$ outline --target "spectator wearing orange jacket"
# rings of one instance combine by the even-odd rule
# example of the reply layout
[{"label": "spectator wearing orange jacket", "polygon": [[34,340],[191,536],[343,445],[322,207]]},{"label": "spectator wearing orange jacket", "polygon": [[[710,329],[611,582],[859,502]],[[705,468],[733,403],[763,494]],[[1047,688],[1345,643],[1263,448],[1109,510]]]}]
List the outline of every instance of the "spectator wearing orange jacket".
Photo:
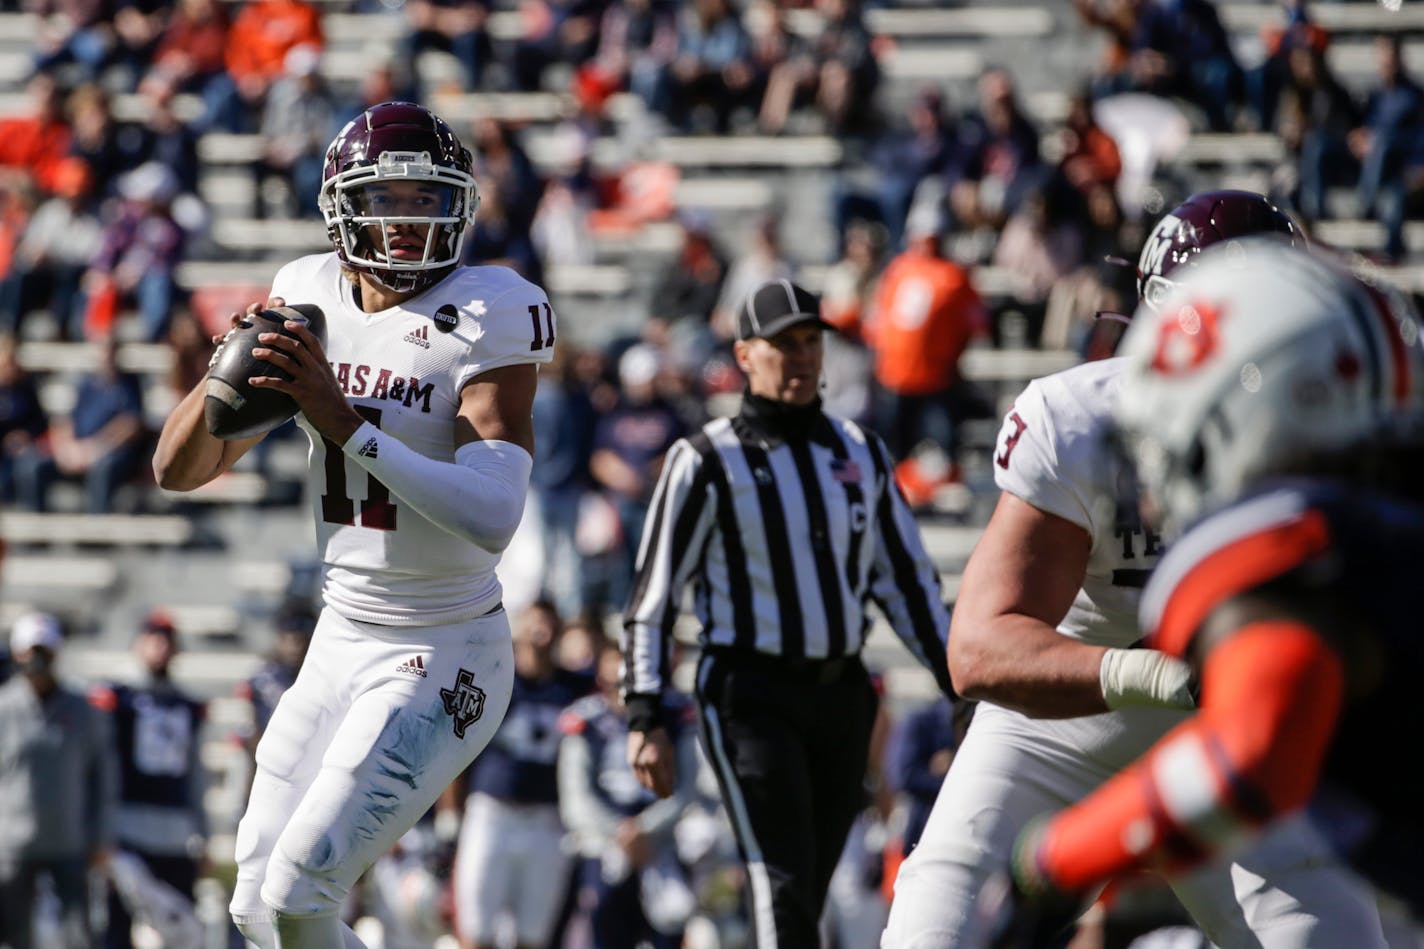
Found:
[{"label": "spectator wearing orange jacket", "polygon": [[226,49],[226,67],[235,89],[237,110],[229,110],[224,114],[229,123],[240,120],[242,127],[230,130],[243,131],[254,125],[262,102],[271,84],[283,75],[286,56],[293,48],[308,45],[318,52],[324,47],[324,40],[318,8],[305,0],[251,0],[237,15],[232,24]]},{"label": "spectator wearing orange jacket", "polygon": [[912,211],[906,226],[906,249],[887,265],[874,301],[866,339],[874,354],[876,428],[897,460],[905,459],[925,438],[934,441],[952,461],[954,454],[954,425],[961,412],[959,360],[971,339],[987,330],[987,312],[965,269],[942,254],[941,241],[948,227],[948,217],[940,206],[922,206]]},{"label": "spectator wearing orange jacket", "polygon": [[56,83],[49,74],[39,73],[30,80],[27,91],[32,107],[28,115],[0,118],[0,171],[20,171],[42,191],[53,193],[71,143],[71,128],[63,116],[61,95]]}]

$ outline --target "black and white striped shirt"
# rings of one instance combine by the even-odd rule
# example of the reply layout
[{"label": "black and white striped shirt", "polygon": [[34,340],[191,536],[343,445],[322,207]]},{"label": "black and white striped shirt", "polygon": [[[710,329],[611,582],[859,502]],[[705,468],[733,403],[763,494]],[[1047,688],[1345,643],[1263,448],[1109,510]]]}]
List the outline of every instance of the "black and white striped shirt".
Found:
[{"label": "black and white striped shirt", "polygon": [[894,482],[889,455],[880,439],[849,421],[817,412],[808,438],[771,438],[744,416],[714,420],[670,449],[644,525],[632,594],[624,616],[625,696],[656,696],[669,684],[668,643],[686,583],[694,582],[694,608],[701,625],[700,644],[798,659],[833,659],[858,654],[869,630],[868,600],[873,599],[910,651],[931,670],[946,693],[950,692],[944,644],[949,622],[938,579],[910,511]]}]

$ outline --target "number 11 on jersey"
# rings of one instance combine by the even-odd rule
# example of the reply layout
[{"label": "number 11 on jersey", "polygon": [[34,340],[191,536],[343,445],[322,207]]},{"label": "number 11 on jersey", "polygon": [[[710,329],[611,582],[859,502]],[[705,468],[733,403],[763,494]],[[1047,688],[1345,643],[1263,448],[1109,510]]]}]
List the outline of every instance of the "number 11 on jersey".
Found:
[{"label": "number 11 on jersey", "polygon": [[[323,437],[325,452],[326,491],[320,498],[324,522],[357,526],[354,501],[347,495],[346,472],[346,458],[339,445]],[[395,530],[397,509],[391,501],[389,488],[368,472],[365,497],[360,503],[360,515],[359,526],[380,530]],[[381,410],[363,405],[354,405],[355,411],[376,428],[380,428]]]},{"label": "number 11 on jersey", "polygon": [[541,329],[540,316],[540,307],[536,305],[529,305],[528,309],[531,319],[534,337],[530,347],[530,351],[535,351],[553,346],[555,342],[555,330],[552,310],[550,304],[546,302],[542,304],[543,315],[546,331]]}]

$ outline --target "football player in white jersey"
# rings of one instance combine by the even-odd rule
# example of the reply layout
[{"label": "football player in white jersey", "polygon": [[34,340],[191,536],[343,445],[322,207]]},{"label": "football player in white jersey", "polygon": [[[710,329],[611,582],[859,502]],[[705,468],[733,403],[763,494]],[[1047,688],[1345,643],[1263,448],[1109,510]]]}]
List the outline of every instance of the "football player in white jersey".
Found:
[{"label": "football player in white jersey", "polygon": [[[462,238],[478,204],[470,154],[446,123],[417,104],[388,103],[369,108],[346,126],[328,148],[320,202],[335,252],[298,259],[278,271],[268,303],[315,303],[326,314],[326,344],[298,322],[286,323],[296,338],[264,333],[253,353],[290,372],[293,378],[259,377],[252,384],[289,393],[299,406],[299,423],[310,437],[309,490],[323,566],[323,607],[303,669],[277,708],[256,752],[257,773],[236,840],[238,874],[230,912],[246,939],[264,949],[336,949],[361,945],[337,913],[357,878],[409,828],[491,739],[505,711],[512,689],[512,646],[494,568],[520,519],[532,465],[532,407],[538,364],[551,360],[555,317],[544,292],[506,268],[459,266]],[[204,426],[204,386],[198,385],[167,419],[153,462],[164,488],[190,491],[227,471],[258,439],[219,441]]]},{"label": "football player in white jersey", "polygon": [[[948,660],[957,692],[981,702],[937,799],[921,840],[899,871],[883,949],[980,947],[986,937],[975,906],[986,881],[1006,864],[1017,833],[1034,817],[1085,797],[1187,716],[1194,703],[1190,669],[1158,651],[1138,648],[1137,603],[1145,577],[1165,548],[1162,536],[1117,504],[1107,435],[1122,369],[1121,358],[1084,364],[1034,382],[1018,397],[1002,428],[993,461],[1000,501],[965,570],[948,641]],[[1304,821],[1288,821],[1232,864],[1220,863],[1172,884],[1181,902],[1212,941],[1225,947],[1383,946],[1378,913],[1362,888],[1341,869]],[[1151,308],[1173,284],[1168,274],[1192,263],[1205,246],[1257,233],[1282,232],[1284,240],[1299,240],[1294,224],[1259,195],[1243,192],[1210,192],[1194,196],[1163,218],[1148,239],[1139,261],[1139,292]]]}]

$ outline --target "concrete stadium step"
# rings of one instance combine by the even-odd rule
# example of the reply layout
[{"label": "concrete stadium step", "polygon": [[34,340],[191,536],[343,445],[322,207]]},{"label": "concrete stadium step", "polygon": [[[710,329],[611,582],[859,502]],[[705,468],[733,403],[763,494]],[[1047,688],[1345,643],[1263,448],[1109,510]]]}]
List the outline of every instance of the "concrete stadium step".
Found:
[{"label": "concrete stadium step", "polygon": [[[871,9],[866,12],[866,24],[873,34],[906,39],[922,38],[975,40],[990,37],[1032,38],[1046,36],[1054,30],[1053,13],[1046,7],[1015,4],[999,8],[935,9],[931,8]],[[360,14],[328,12],[323,17],[323,28],[329,48],[364,47],[368,44],[397,42],[408,33],[407,21],[400,15]],[[518,11],[496,11],[489,17],[489,33],[496,40],[515,40],[524,36],[525,20]],[[824,17],[810,9],[790,10],[786,24],[795,33],[805,36],[816,36],[824,29]],[[766,16],[753,7],[747,14],[748,25],[755,29]]]},{"label": "concrete stadium step", "polygon": [[179,265],[175,275],[178,284],[188,290],[209,286],[237,285],[244,286],[270,285],[277,272],[290,258],[244,261],[222,260],[189,260]]},{"label": "concrete stadium step", "polygon": [[12,511],[0,518],[0,535],[10,544],[60,545],[69,544],[126,547],[150,546],[175,547],[191,542],[196,531],[190,519],[174,515],[78,514],[37,513]]},{"label": "concrete stadium step", "polygon": [[170,506],[198,503],[205,504],[255,504],[268,498],[270,487],[267,477],[257,472],[228,471],[210,482],[192,491],[178,492],[157,489],[159,503],[165,503]]},{"label": "concrete stadium step", "polygon": [[886,77],[892,80],[951,82],[977,79],[986,64],[978,49],[949,44],[919,45],[900,44],[882,54],[878,59]]},{"label": "concrete stadium step", "polygon": [[[872,33],[906,39],[951,37],[970,40],[991,37],[1023,39],[1029,40],[1050,35],[1055,29],[1055,16],[1049,7],[1013,3],[997,7],[977,6],[949,9],[927,8],[873,8],[866,11],[866,25]],[[791,22],[797,25],[799,11],[793,11]]]},{"label": "concrete stadium step", "polygon": [[1023,349],[995,349],[982,347],[966,350],[961,361],[961,370],[966,378],[979,381],[1014,381],[1025,382],[1071,367],[1081,361],[1077,354],[1069,351]]},{"label": "concrete stadium step", "polygon": [[[1378,76],[1377,56],[1372,40],[1337,40],[1327,48],[1326,57],[1331,68],[1349,88],[1374,88]],[[1403,49],[1403,59],[1408,72],[1416,75],[1424,70],[1424,39],[1404,40]],[[1321,3],[1319,10],[1327,9],[1330,5]],[[1312,7],[1312,13],[1316,12],[1316,7]]]},{"label": "concrete stadium step", "polygon": [[[194,651],[181,652],[175,657],[171,672],[174,679],[201,696],[230,695],[238,684],[255,674],[264,660],[260,656],[245,650],[233,650],[228,652]],[[137,672],[136,661],[128,648],[93,648],[76,643],[66,650],[61,660],[63,672],[79,680],[89,682],[107,679],[123,679]]]},{"label": "concrete stadium step", "polygon": [[[1385,244],[1385,228],[1374,220],[1342,219],[1330,221],[1320,221],[1315,224],[1313,231],[1317,239],[1334,247],[1368,252],[1380,250]],[[1414,253],[1424,252],[1424,222],[1410,221],[1405,224],[1404,237],[1407,248]]]},{"label": "concrete stadium step", "polygon": [[[61,554],[11,554],[0,565],[0,584],[12,595],[31,598],[40,593],[68,596],[94,596],[111,590],[120,580],[119,566],[110,558]],[[0,522],[0,533],[3,533],[3,520],[9,519],[7,514]]]},{"label": "concrete stadium step", "polygon": [[270,561],[241,561],[232,567],[232,577],[235,587],[244,593],[275,598],[285,591],[292,577],[290,564]]},{"label": "concrete stadium step", "polygon": [[1220,133],[1196,132],[1188,140],[1183,150],[1172,160],[1172,164],[1197,166],[1212,165],[1254,165],[1273,166],[1286,158],[1284,143],[1274,133]]},{"label": "concrete stadium step", "polygon": [[920,528],[927,552],[936,566],[946,572],[957,572],[968,559],[983,532],[983,527],[927,522],[921,520]]},{"label": "concrete stadium step", "polygon": [[780,137],[748,135],[723,137],[705,136],[669,136],[652,141],[645,157],[654,160],[667,161],[682,167],[738,167],[778,169],[828,167],[837,165],[842,160],[843,148],[840,141],[830,136],[784,136]]},{"label": "concrete stadium step", "polygon": [[[80,373],[94,369],[98,365],[99,349],[98,344],[83,342],[54,342],[26,341],[18,345],[17,356],[22,366],[32,372],[43,373],[57,372]],[[131,342],[120,344],[116,358],[121,369],[138,373],[166,373],[172,366],[172,349],[164,344]]]},{"label": "concrete stadium step", "polygon": [[[1395,3],[1393,10],[1385,3],[1356,0],[1346,2],[1311,4],[1310,18],[1336,36],[1384,32],[1407,33],[1424,33],[1424,9],[1417,4]],[[1257,33],[1264,27],[1279,25],[1282,21],[1280,4],[1227,2],[1219,4],[1222,21],[1229,31],[1240,33]]]}]

